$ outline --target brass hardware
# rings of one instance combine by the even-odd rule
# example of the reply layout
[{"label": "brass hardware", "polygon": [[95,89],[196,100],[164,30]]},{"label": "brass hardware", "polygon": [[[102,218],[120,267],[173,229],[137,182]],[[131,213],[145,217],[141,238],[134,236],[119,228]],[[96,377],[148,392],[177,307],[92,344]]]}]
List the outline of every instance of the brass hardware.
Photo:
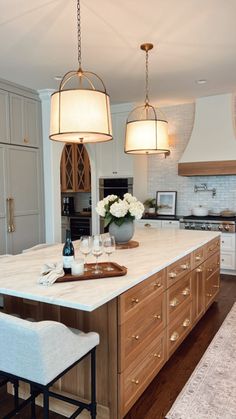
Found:
[{"label": "brass hardware", "polygon": [[196,271],[198,273],[200,273],[204,271],[200,268],[197,268]]},{"label": "brass hardware", "polygon": [[219,288],[219,285],[213,285],[214,288]]},{"label": "brass hardware", "polygon": [[152,49],[153,49],[153,44],[151,43],[144,43],[146,44],[141,44],[140,47],[141,49],[147,52],[148,51]]},{"label": "brass hardware", "polygon": [[218,246],[220,246],[220,242],[218,240],[217,245]]},{"label": "brass hardware", "polygon": [[7,198],[7,219],[8,225],[7,229],[8,233],[14,232],[15,231],[14,218],[14,209],[13,205],[14,203],[14,199],[12,198]]},{"label": "brass hardware", "polygon": [[139,303],[139,299],[137,298],[132,298],[132,303],[137,303],[135,304]]},{"label": "brass hardware", "polygon": [[214,247],[210,247],[209,250],[210,251],[214,250]]},{"label": "brass hardware", "polygon": [[181,268],[184,270],[186,270],[190,267],[189,266],[188,264],[185,264],[181,265]]},{"label": "brass hardware", "polygon": [[183,327],[188,327],[190,324],[190,320],[187,318],[186,318],[183,323],[183,325],[182,323]]},{"label": "brass hardware", "polygon": [[213,272],[213,269],[212,268],[208,268],[207,271],[209,272]]},{"label": "brass hardware", "polygon": [[137,385],[139,384],[139,380],[137,379],[132,379],[131,382]]},{"label": "brass hardware", "polygon": [[147,223],[146,224],[145,222],[144,227],[150,228],[151,226],[151,224]]},{"label": "brass hardware", "polygon": [[158,283],[154,283],[154,287],[159,287],[157,288],[161,287],[161,283],[159,281]]},{"label": "brass hardware", "polygon": [[217,266],[221,265],[220,264],[219,260],[217,263]]},{"label": "brass hardware", "polygon": [[7,205],[7,229],[8,233],[11,233],[11,226],[10,211],[10,198],[8,198],[6,199]]},{"label": "brass hardware", "polygon": [[158,314],[154,315],[154,319],[161,319],[161,315],[156,315]]},{"label": "brass hardware", "polygon": [[183,295],[185,296],[190,295],[190,290],[187,286],[182,292],[182,296]]},{"label": "brass hardware", "polygon": [[24,140],[23,140],[25,144],[28,144],[29,142],[29,138],[28,137],[24,137]]},{"label": "brass hardware", "polygon": [[171,307],[175,307],[179,304],[179,300],[175,297],[174,299],[170,301],[170,305]]},{"label": "brass hardware", "polygon": [[169,275],[170,278],[174,278],[178,275],[174,272],[170,272]]},{"label": "brass hardware", "polygon": [[173,342],[178,340],[179,338],[179,334],[176,332],[175,332],[171,335],[170,340],[171,341]]},{"label": "brass hardware", "polygon": [[132,335],[132,338],[136,340],[139,340],[139,335]]},{"label": "brass hardware", "polygon": [[161,358],[161,354],[154,353],[154,357]]},{"label": "brass hardware", "polygon": [[196,262],[197,261],[201,260],[201,256],[199,255],[198,254],[195,258]]},{"label": "brass hardware", "polygon": [[208,297],[212,297],[212,294],[208,293],[205,295]]}]

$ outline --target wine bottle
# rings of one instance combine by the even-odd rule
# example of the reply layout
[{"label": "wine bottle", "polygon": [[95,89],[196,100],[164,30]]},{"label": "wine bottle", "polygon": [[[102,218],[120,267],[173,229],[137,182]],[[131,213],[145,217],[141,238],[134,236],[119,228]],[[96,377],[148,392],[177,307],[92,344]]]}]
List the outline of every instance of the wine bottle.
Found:
[{"label": "wine bottle", "polygon": [[74,259],[74,248],[73,244],[71,240],[71,234],[70,230],[66,230],[66,240],[64,245],[62,255],[63,253],[63,267],[65,274],[70,274],[71,272],[71,265]]}]

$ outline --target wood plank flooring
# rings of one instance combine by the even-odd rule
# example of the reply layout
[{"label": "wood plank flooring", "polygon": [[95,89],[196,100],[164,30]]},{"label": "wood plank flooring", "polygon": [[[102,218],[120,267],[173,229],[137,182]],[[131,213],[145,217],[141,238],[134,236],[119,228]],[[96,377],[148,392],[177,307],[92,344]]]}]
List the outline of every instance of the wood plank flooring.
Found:
[{"label": "wood plank flooring", "polygon": [[[214,303],[171,358],[159,373],[130,411],[124,419],[163,419],[181,390],[188,379],[217,331],[236,300],[236,277],[227,275],[222,275],[221,289],[217,303]],[[13,405],[13,397],[6,393],[6,387],[0,388],[0,419],[9,411]],[[17,415],[17,419],[30,419],[30,410],[26,407],[21,414]],[[63,416],[51,412],[50,419],[62,419]],[[42,409],[37,407],[37,419],[43,419]]]}]

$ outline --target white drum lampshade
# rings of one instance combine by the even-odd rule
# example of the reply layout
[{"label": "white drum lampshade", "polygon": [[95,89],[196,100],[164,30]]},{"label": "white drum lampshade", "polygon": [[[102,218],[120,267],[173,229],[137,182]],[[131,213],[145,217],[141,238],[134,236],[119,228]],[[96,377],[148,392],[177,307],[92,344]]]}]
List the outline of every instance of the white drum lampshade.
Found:
[{"label": "white drum lampshade", "polygon": [[126,127],[125,153],[146,154],[169,154],[168,145],[168,125],[167,121],[163,120],[137,120],[135,121],[128,121]]}]

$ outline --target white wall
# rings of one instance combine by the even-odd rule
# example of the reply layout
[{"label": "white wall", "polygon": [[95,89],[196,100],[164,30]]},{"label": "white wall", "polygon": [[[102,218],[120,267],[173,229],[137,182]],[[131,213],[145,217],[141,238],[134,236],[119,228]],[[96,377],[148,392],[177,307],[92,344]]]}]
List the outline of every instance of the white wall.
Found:
[{"label": "white wall", "polygon": [[[193,126],[195,108],[194,104],[185,104],[162,108],[166,116],[169,123],[170,140],[171,148],[171,155],[165,159],[163,156],[148,156],[148,166],[147,171],[148,175],[147,186],[148,196],[154,197],[157,190],[170,190],[177,191],[177,215],[187,215],[191,213],[191,208],[197,205],[206,205],[208,208],[218,212],[226,208],[236,211],[236,176],[207,176],[185,177],[178,176],[178,162],[190,137]],[[216,195],[213,199],[211,192],[202,192],[194,193],[194,184],[207,183],[208,187],[216,187]],[[232,156],[232,159],[236,159],[236,156]],[[236,115],[234,105],[234,116]],[[202,153],[205,153],[203,148]]]}]

